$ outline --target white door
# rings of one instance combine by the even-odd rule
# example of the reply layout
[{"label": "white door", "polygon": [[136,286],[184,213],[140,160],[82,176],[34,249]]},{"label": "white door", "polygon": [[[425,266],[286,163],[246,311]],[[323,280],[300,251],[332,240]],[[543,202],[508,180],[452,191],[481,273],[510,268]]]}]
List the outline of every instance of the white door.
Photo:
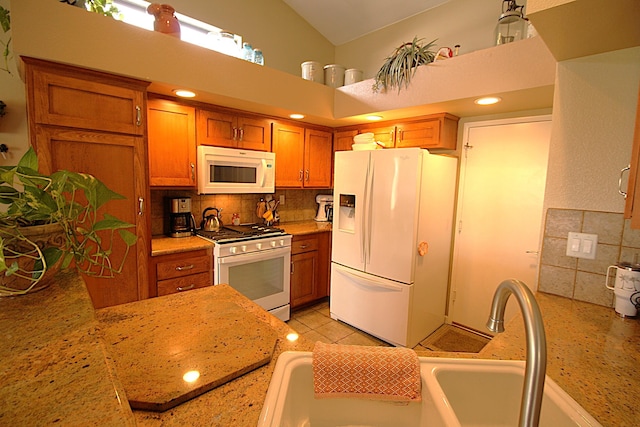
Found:
[{"label": "white door", "polygon": [[[460,324],[488,334],[486,325],[494,291],[503,280],[513,278],[521,280],[533,290],[537,289],[538,255],[540,250],[543,204],[551,127],[550,116],[472,123],[465,125],[461,164],[451,289],[448,316],[448,322]],[[504,319],[512,318],[518,308],[514,298],[510,299]]]}]

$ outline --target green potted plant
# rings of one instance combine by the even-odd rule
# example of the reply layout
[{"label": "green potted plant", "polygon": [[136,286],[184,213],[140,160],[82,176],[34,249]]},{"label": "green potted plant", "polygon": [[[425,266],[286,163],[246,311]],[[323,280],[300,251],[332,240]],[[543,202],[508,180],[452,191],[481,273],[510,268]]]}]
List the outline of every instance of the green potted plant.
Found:
[{"label": "green potted plant", "polygon": [[[0,166],[0,296],[21,295],[44,287],[55,271],[72,267],[87,275],[101,277],[112,277],[121,271],[130,247],[136,243],[137,236],[128,230],[132,225],[105,213],[100,217],[100,209],[106,202],[124,198],[107,188],[103,183],[91,175],[66,171],[57,171],[48,176],[38,172],[38,158],[31,147],[16,166]],[[120,238],[127,247],[123,258],[115,262],[111,259],[114,244]],[[42,231],[50,233],[43,237]]]},{"label": "green potted plant", "polygon": [[393,88],[398,87],[398,93],[403,86],[407,88],[418,66],[430,63],[434,61],[436,53],[430,50],[435,44],[435,40],[427,44],[423,44],[423,39],[418,39],[416,35],[412,42],[408,42],[403,44],[394,50],[393,54],[386,58],[382,66],[375,76],[374,80],[373,91],[377,92],[381,90],[385,91],[389,88]]}]

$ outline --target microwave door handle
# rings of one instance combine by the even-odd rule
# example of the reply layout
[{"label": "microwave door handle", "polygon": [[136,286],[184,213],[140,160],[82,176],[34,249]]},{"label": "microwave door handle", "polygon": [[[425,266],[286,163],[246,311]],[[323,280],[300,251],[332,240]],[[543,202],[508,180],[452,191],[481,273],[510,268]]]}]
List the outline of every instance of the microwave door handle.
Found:
[{"label": "microwave door handle", "polygon": [[265,185],[266,179],[266,175],[267,163],[266,159],[262,159],[261,161],[262,167],[261,172],[261,179],[260,186],[262,189]]}]

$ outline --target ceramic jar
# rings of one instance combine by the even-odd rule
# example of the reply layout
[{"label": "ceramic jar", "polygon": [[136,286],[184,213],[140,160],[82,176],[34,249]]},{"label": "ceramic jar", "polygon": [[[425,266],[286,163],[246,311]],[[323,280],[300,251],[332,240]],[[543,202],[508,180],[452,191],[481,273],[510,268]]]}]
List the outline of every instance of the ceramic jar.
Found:
[{"label": "ceramic jar", "polygon": [[154,27],[154,31],[164,33],[175,37],[180,38],[180,25],[178,20],[175,15],[175,10],[172,6],[165,4],[152,3],[147,7],[147,12],[155,17]]}]

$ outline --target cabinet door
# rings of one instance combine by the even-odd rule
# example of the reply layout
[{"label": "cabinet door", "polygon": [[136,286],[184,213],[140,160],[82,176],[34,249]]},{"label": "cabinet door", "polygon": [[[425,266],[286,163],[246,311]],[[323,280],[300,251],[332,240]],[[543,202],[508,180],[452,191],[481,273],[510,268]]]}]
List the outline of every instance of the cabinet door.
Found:
[{"label": "cabinet door", "polygon": [[32,99],[32,116],[35,123],[138,135],[144,135],[144,119],[143,115],[144,101],[144,95],[142,91],[126,87],[115,86],[93,80],[76,78],[49,72],[37,66],[32,69],[27,83],[35,95]]},{"label": "cabinet door", "polygon": [[236,116],[227,113],[200,109],[196,112],[197,120],[197,145],[210,145],[233,148],[237,146],[236,138],[237,132]]},{"label": "cabinet door", "polygon": [[366,133],[370,132],[374,134],[374,140],[383,144],[385,148],[394,148],[396,145],[396,126],[386,126],[384,127],[370,127],[360,129],[358,133]]},{"label": "cabinet door", "polygon": [[[139,300],[148,296],[148,256],[150,249],[148,213],[144,210],[144,204],[147,199],[146,160],[143,137],[73,129],[63,129],[37,125],[36,129],[35,144],[39,156],[41,172],[48,174],[61,169],[92,174],[112,190],[122,195],[124,199],[112,201],[98,210],[98,218],[108,213],[136,226],[131,231],[138,235],[138,241],[124,258],[126,247],[119,239],[115,241],[111,260],[117,265],[124,259],[122,273],[111,279],[107,278],[84,277],[95,308],[100,308]],[[109,235],[105,233],[103,243],[108,246]]]},{"label": "cabinet door", "polygon": [[303,127],[293,126],[274,122],[272,139],[273,151],[276,156],[275,187],[284,187],[301,188],[303,184],[304,140],[305,133]]},{"label": "cabinet door", "polygon": [[184,187],[195,186],[196,182],[195,175],[196,150],[195,129],[195,108],[160,99],[149,99],[147,107],[149,158],[149,182],[151,186],[177,186]]},{"label": "cabinet door", "polygon": [[640,229],[640,93],[639,95],[637,108],[633,143],[628,182],[627,189],[627,196],[625,204],[624,217],[631,219],[630,226],[633,229]]},{"label": "cabinet door", "polygon": [[436,119],[437,120],[430,120],[413,123],[397,124],[397,130],[396,147],[400,148],[407,147],[419,147],[424,148],[433,147],[439,145],[440,137],[440,121]]},{"label": "cabinet door", "polygon": [[237,144],[238,148],[262,151],[271,151],[271,120],[246,117],[239,116],[237,120],[238,133],[237,138]]},{"label": "cabinet door", "polygon": [[305,136],[304,187],[315,188],[331,188],[332,156],[333,152],[332,147],[332,134],[328,132],[310,129],[306,129]]},{"label": "cabinet door", "polygon": [[318,251],[313,251],[291,256],[291,304],[292,308],[316,299],[317,289],[317,269]]},{"label": "cabinet door", "polygon": [[343,131],[335,132],[334,137],[334,151],[348,151],[352,150],[352,144],[354,143],[353,138],[359,132],[355,130],[351,130],[349,131]]}]

